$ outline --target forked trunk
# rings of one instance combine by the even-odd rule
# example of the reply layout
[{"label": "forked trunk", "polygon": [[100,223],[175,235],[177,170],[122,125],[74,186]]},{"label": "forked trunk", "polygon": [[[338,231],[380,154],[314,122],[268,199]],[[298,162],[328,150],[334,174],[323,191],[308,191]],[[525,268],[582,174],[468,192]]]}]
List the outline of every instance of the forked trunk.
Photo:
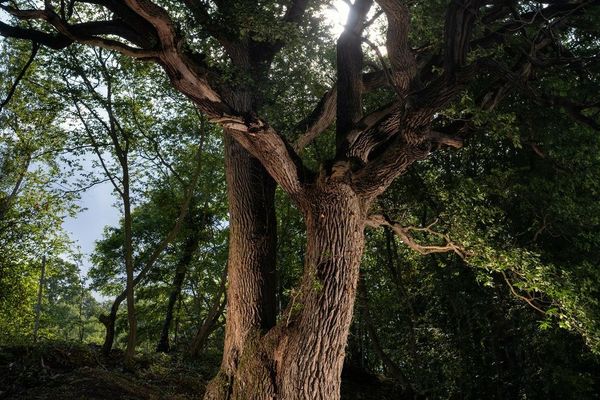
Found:
[{"label": "forked trunk", "polygon": [[102,352],[105,356],[109,355],[112,349],[115,337],[115,330],[116,320],[118,309],[120,305],[126,296],[126,292],[124,291],[119,295],[117,296],[112,306],[109,314],[101,314],[99,317],[100,322],[105,326],[105,338],[102,347]]},{"label": "forked trunk", "polygon": [[219,393],[209,386],[205,399],[279,399],[286,400],[299,399],[332,400],[339,399],[342,369],[347,339],[355,301],[359,267],[364,245],[364,221],[363,208],[360,200],[348,185],[330,183],[308,192],[306,202],[303,206],[307,232],[306,262],[303,277],[298,289],[294,291],[288,307],[281,315],[277,326],[264,335],[257,332],[246,341],[236,374],[227,381],[221,381],[221,385],[229,391]]}]

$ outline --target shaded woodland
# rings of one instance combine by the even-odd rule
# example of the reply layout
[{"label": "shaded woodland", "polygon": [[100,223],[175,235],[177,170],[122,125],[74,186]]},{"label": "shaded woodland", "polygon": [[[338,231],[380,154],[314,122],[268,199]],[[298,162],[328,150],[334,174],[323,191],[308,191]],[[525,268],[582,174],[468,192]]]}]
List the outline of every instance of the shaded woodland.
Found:
[{"label": "shaded woodland", "polygon": [[[598,399],[600,389],[600,2],[591,0],[524,1],[284,0],[123,0],[0,1],[0,385],[0,398],[179,399]],[[64,226],[86,212],[100,215],[111,206],[119,215],[118,223],[106,225],[91,254],[84,252]],[[335,26],[336,7],[347,11],[342,29]],[[102,189],[113,194],[89,200]]]}]

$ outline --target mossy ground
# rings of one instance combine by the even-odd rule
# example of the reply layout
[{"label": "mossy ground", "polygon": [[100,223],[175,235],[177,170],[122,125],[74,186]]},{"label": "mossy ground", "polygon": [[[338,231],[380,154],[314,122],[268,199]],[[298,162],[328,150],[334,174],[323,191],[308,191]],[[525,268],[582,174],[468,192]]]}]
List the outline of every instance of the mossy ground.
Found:
[{"label": "mossy ground", "polygon": [[[0,399],[63,400],[148,400],[168,399],[177,400],[201,399],[207,382],[216,372],[220,361],[218,355],[208,355],[200,360],[186,360],[179,352],[167,355],[154,353],[138,355],[133,370],[124,370],[122,351],[113,351],[109,357],[102,356],[98,346],[68,343],[48,342],[30,346],[8,346],[0,347]],[[343,400],[397,399],[397,392],[392,384],[384,382],[372,375],[344,374],[342,393]]]}]

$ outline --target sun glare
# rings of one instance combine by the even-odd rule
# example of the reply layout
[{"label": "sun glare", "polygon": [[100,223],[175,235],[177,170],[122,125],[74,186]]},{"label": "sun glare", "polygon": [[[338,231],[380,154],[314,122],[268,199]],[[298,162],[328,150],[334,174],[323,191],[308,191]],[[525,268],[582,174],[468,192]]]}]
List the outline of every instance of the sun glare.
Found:
[{"label": "sun glare", "polygon": [[331,27],[331,32],[334,37],[338,37],[343,31],[348,17],[349,7],[347,3],[342,0],[336,0],[324,10],[324,15],[327,21]]},{"label": "sun glare", "polygon": [[[330,31],[333,37],[336,38],[340,36],[344,29],[350,8],[347,2],[342,0],[335,0],[323,10],[323,14],[330,27]],[[387,51],[380,33],[380,29],[385,20],[379,19],[375,20],[373,24],[366,30],[365,34],[371,44],[375,44],[380,52],[383,56],[387,55]],[[373,17],[374,12],[372,9],[369,18]],[[366,49],[366,44],[364,48],[368,51],[372,51],[372,49]]]}]

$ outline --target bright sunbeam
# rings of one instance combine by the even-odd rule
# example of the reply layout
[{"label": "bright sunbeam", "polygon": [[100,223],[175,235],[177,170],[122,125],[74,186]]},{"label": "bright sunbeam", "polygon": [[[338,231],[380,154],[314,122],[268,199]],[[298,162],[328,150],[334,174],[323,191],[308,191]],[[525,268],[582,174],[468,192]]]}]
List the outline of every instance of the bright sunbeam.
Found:
[{"label": "bright sunbeam", "polygon": [[335,0],[331,5],[324,10],[324,15],[328,23],[331,27],[331,32],[334,37],[338,37],[343,31],[348,17],[349,7],[347,3],[342,0]]},{"label": "bright sunbeam", "polygon": [[[334,0],[331,5],[323,10],[323,14],[327,23],[330,27],[330,31],[333,37],[336,38],[340,36],[344,29],[350,8],[346,1],[340,0]],[[381,55],[387,55],[387,50],[383,43],[383,38],[380,34],[380,28],[383,21],[378,18],[365,33],[370,42],[376,44]],[[374,10],[370,11],[368,18],[373,18]],[[373,51],[370,49],[366,51]]]}]

